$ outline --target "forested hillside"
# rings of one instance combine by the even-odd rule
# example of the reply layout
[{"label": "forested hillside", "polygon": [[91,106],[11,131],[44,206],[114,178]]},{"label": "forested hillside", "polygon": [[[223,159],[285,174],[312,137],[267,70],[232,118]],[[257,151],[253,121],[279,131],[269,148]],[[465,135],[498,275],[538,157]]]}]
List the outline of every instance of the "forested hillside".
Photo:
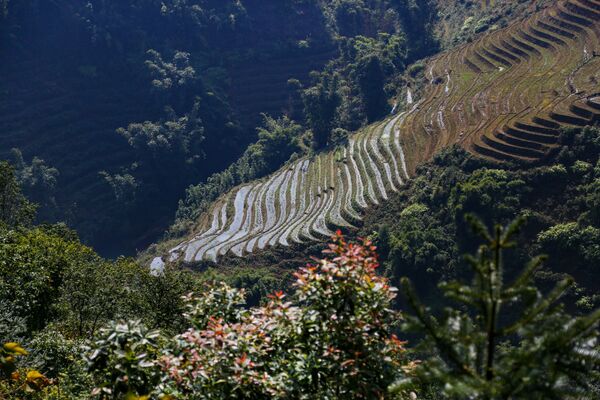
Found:
[{"label": "forested hillside", "polygon": [[[340,98],[345,110],[336,116],[336,126],[351,130],[388,112],[386,101],[397,88],[392,79],[411,62],[436,50],[432,29],[436,13],[434,2],[415,3],[408,1],[333,2],[288,0],[279,2],[239,1],[144,1],[131,5],[127,3],[79,2],[67,0],[47,3],[4,2],[0,36],[0,49],[7,62],[2,63],[0,78],[1,155],[36,175],[24,183],[30,196],[43,205],[39,217],[43,220],[66,220],[81,233],[83,239],[107,255],[130,254],[158,237],[172,221],[176,205],[188,185],[202,182],[214,173],[229,167],[257,137],[256,127],[263,124],[262,112],[276,118],[284,114],[316,132],[316,140],[332,122],[318,128],[316,102],[302,100],[321,95],[334,75]],[[366,87],[364,74],[383,73],[386,87]],[[366,62],[374,54],[380,66]],[[280,165],[268,165],[269,171]]]},{"label": "forested hillside", "polygon": [[[42,210],[41,217],[53,220],[68,220],[87,241],[108,254],[131,253],[159,235],[168,225],[185,188],[228,166],[256,139],[255,127],[262,111],[277,114],[289,108],[287,79],[292,78],[306,80],[309,71],[320,67],[336,53],[318,6],[302,2],[274,2],[272,7],[264,8],[257,2],[163,2],[145,1],[138,4],[64,1],[35,3],[9,1],[6,5],[0,29],[2,60],[0,82],[2,101],[0,111],[2,156],[7,158],[12,148],[20,149],[27,164],[35,157],[45,161],[45,165],[58,170],[55,181],[48,185],[42,176],[36,178],[35,191],[46,185],[37,200],[50,197],[56,200]],[[257,62],[268,63],[289,54],[298,57],[312,57],[313,63],[272,64],[271,71],[263,75],[263,82],[248,81]],[[310,45],[300,46],[299,41],[308,41]],[[251,99],[244,95],[249,92],[256,94]]]},{"label": "forested hillside", "polygon": [[35,1],[0,0],[0,399],[31,400],[212,400],[216,399],[567,400],[600,398],[600,51],[600,0],[69,0]]},{"label": "forested hillside", "polygon": [[[600,318],[597,308],[598,213],[600,133],[595,128],[565,132],[565,150],[555,159],[556,164],[526,171],[497,167],[455,148],[439,155],[432,163],[422,166],[403,194],[370,214],[362,229],[372,239],[353,244],[337,233],[322,258],[286,277],[311,254],[318,254],[323,245],[227,260],[228,267],[196,272],[171,266],[154,272],[132,259],[104,260],[79,242],[76,234],[63,225],[32,226],[36,207],[23,197],[11,166],[0,163],[0,341],[0,396],[10,399],[125,399],[137,397],[196,399],[248,397],[259,399],[333,398],[446,399],[503,399],[505,394],[517,399],[541,399],[572,394],[594,398],[598,393],[597,325]],[[485,220],[503,221],[524,213],[529,222],[518,221],[505,228],[500,225],[487,232]],[[471,220],[475,229],[472,234],[462,218],[473,211],[485,219],[481,222]],[[469,249],[474,251],[470,267],[459,254]],[[428,309],[418,301],[415,290],[423,293]],[[405,297],[396,297],[396,285],[401,283]],[[527,261],[541,250],[551,255]],[[497,288],[499,295],[487,291],[487,282]],[[434,286],[440,280],[445,300]],[[464,325],[471,335],[455,328]],[[485,304],[496,304],[490,314]]]}]

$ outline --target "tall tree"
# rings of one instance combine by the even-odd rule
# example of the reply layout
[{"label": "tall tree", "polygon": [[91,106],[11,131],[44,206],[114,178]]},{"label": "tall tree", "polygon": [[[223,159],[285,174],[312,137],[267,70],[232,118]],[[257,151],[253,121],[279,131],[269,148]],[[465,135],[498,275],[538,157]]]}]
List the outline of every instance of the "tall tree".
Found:
[{"label": "tall tree", "polygon": [[363,60],[359,64],[359,83],[366,114],[368,121],[372,122],[385,115],[388,109],[384,88],[385,78],[379,58],[373,55]]},{"label": "tall tree", "polygon": [[35,214],[36,206],[28,201],[22,193],[19,185],[16,179],[14,168],[8,162],[0,161],[0,226],[5,226],[12,228],[29,224],[33,221]]},{"label": "tall tree", "polygon": [[325,73],[318,83],[314,86],[304,91],[303,95],[304,107],[307,120],[312,131],[316,148],[323,148],[328,144],[330,135],[332,130],[336,112],[341,100],[338,91],[338,77],[334,75],[332,78]]},{"label": "tall tree", "polygon": [[[491,233],[478,221],[470,217],[471,225],[484,241],[476,255],[467,258],[475,276],[470,284],[455,281],[439,284],[445,296],[457,305],[445,309],[443,315],[437,318],[419,302],[408,279],[402,281],[404,290],[415,313],[408,321],[406,327],[416,329],[426,335],[419,348],[425,352],[435,349],[434,354],[416,370],[416,377],[412,382],[419,381],[441,387],[446,398],[494,400],[507,399],[564,399],[589,394],[590,386],[598,382],[599,359],[596,329],[600,320],[600,309],[586,316],[574,317],[567,314],[559,303],[561,296],[573,286],[573,280],[568,278],[560,282],[548,294],[543,294],[533,283],[534,274],[543,262],[545,257],[538,257],[532,260],[512,283],[506,283],[503,268],[503,251],[515,247],[513,239],[523,221],[519,219],[505,228],[496,225]],[[407,382],[396,384],[394,390],[403,389]]]}]

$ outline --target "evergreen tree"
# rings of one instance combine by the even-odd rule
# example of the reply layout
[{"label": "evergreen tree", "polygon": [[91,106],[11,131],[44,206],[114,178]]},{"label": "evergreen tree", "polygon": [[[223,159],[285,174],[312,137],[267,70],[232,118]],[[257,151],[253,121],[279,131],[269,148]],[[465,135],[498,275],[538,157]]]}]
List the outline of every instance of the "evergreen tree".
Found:
[{"label": "evergreen tree", "polygon": [[503,268],[503,251],[515,247],[513,238],[524,221],[520,218],[505,228],[497,225],[491,233],[479,221],[469,217],[474,230],[485,242],[479,249],[476,256],[466,257],[474,272],[472,283],[451,282],[439,284],[445,296],[455,303],[455,307],[447,307],[440,318],[436,318],[419,301],[408,279],[402,279],[403,288],[416,315],[407,320],[406,327],[426,334],[419,348],[425,352],[436,348],[435,354],[417,368],[414,379],[396,383],[391,390],[400,390],[416,383],[441,387],[446,398],[457,399],[567,399],[582,396],[599,396],[592,393],[594,384],[598,382],[598,371],[600,356],[597,351],[597,326],[600,319],[600,309],[586,316],[572,317],[565,312],[558,299],[574,284],[569,278],[559,282],[548,294],[543,294],[533,283],[534,275],[543,262],[545,257],[535,257],[512,283],[506,283]]}]

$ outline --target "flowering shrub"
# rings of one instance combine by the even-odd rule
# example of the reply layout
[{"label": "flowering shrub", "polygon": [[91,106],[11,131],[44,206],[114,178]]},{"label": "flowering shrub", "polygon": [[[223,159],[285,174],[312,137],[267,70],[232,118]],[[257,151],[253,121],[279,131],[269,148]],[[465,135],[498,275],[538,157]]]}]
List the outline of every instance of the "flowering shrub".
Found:
[{"label": "flowering shrub", "polygon": [[160,361],[168,374],[167,379],[175,389],[171,393],[187,398],[210,399],[235,398],[251,399],[260,398],[280,398],[285,394],[288,381],[284,366],[277,363],[285,360],[280,357],[281,344],[277,339],[278,322],[270,316],[257,310],[253,310],[242,317],[242,321],[233,323],[218,319],[211,319],[204,330],[191,329],[178,337],[178,344],[176,355],[166,356]]},{"label": "flowering shrub", "polygon": [[186,332],[167,340],[155,331],[149,331],[137,322],[117,323],[103,329],[87,353],[86,359],[98,387],[92,393],[100,398],[155,399],[378,399],[386,397],[387,387],[407,373],[403,344],[393,333],[393,324],[399,317],[390,307],[397,291],[388,285],[387,280],[376,273],[378,265],[374,246],[368,241],[358,244],[347,243],[338,232],[323,258],[296,272],[295,293],[288,298],[282,291],[269,295],[265,306],[250,308],[244,307],[246,294],[223,283],[210,286],[204,293],[186,295],[187,309],[184,315],[190,327]]},{"label": "flowering shrub", "polygon": [[202,399],[352,398],[383,398],[388,385],[402,374],[404,344],[392,334],[392,325],[398,316],[390,309],[396,290],[375,273],[378,265],[374,247],[368,240],[360,244],[348,244],[338,232],[326,253],[326,257],[300,270],[296,275],[296,291],[290,302],[282,291],[271,295],[266,305],[248,310],[237,308],[243,299],[243,292],[222,284],[201,296],[190,296],[187,316],[193,327],[177,337],[175,347],[159,361],[166,374],[164,381],[166,393],[175,397]]},{"label": "flowering shrub", "polygon": [[328,257],[310,265],[296,273],[296,297],[301,308],[300,325],[302,353],[306,360],[296,372],[302,389],[320,398],[342,397],[347,398],[378,398],[383,396],[389,383],[399,371],[403,361],[403,343],[392,334],[392,325],[399,317],[391,308],[392,301],[396,295],[396,289],[389,286],[386,279],[375,274],[378,264],[375,248],[367,239],[361,244],[347,243],[338,231],[325,253]]}]

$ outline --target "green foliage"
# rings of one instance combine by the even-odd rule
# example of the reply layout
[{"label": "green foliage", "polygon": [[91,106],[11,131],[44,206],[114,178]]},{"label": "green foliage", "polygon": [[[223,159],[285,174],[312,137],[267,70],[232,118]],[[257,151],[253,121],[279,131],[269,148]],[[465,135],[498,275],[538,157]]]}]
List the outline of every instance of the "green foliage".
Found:
[{"label": "green foliage", "polygon": [[[137,265],[134,261],[125,259],[109,262],[101,258],[89,248],[82,245],[76,240],[66,239],[55,233],[51,233],[42,228],[36,228],[28,231],[3,233],[0,245],[0,293],[4,307],[11,311],[11,315],[5,316],[9,321],[25,318],[29,332],[42,329],[49,323],[58,324],[61,330],[77,337],[92,335],[102,324],[118,315],[131,316],[136,315],[146,319],[148,323],[165,327],[178,322],[170,313],[180,313],[184,305],[177,299],[193,286],[195,281],[184,272],[166,272],[164,279],[153,278],[147,269]],[[166,298],[155,299],[159,294],[170,295]]]},{"label": "green foliage", "polygon": [[358,61],[358,71],[365,68],[359,64],[367,64],[374,61],[381,63],[378,68],[382,71],[375,71],[381,74],[385,71],[389,72],[393,70],[397,72],[404,70],[408,55],[408,45],[406,37],[401,34],[378,33],[377,37],[358,36],[347,42],[348,46],[345,50],[348,56],[352,57]]},{"label": "green foliage", "polygon": [[183,324],[184,303],[181,297],[198,286],[201,278],[189,271],[180,271],[168,266],[160,277],[152,275],[148,268],[139,265],[134,260],[121,258],[112,263],[96,257],[92,262],[68,265],[63,282],[60,287],[60,296],[54,305],[57,315],[55,322],[64,331],[76,337],[92,337],[96,331],[107,322],[116,318],[140,318],[147,326],[164,329],[166,332],[179,330]]},{"label": "green foliage", "polygon": [[[509,283],[503,267],[503,251],[515,247],[513,239],[523,221],[518,219],[506,228],[497,225],[491,233],[477,220],[471,218],[472,227],[484,241],[475,256],[467,257],[474,274],[471,284],[456,281],[440,283],[440,287],[447,298],[457,305],[446,308],[441,316],[437,317],[418,301],[408,279],[403,279],[403,287],[416,316],[408,319],[407,328],[417,329],[426,336],[419,347],[429,358],[416,369],[415,381],[441,385],[446,398],[499,399],[528,399],[573,398],[577,395],[585,395],[598,376],[589,373],[600,366],[596,329],[600,320],[600,310],[581,317],[572,317],[557,303],[573,283],[572,278],[559,282],[548,294],[543,294],[533,283],[534,274],[543,262],[543,257],[534,258],[521,271],[517,278]],[[410,383],[406,381],[397,383],[396,390]]]},{"label": "green foliage", "polygon": [[[568,274],[577,279],[577,290],[572,291],[566,301],[570,305],[577,304],[586,309],[598,307],[598,291],[596,247],[597,209],[595,205],[600,147],[598,143],[599,132],[597,128],[584,128],[565,132],[563,139],[566,145],[559,155],[546,165],[532,166],[498,165],[473,157],[459,147],[452,147],[439,153],[431,162],[418,167],[416,174],[406,185],[401,193],[366,215],[364,225],[357,234],[367,236],[384,228],[388,231],[386,243],[377,240],[378,247],[382,248],[382,261],[393,282],[407,274],[419,289],[428,294],[427,302],[438,303],[439,297],[433,295],[438,277],[445,280],[454,279],[465,272],[461,262],[461,254],[475,251],[473,234],[461,223],[465,213],[476,213],[483,221],[507,223],[521,214],[527,214],[530,222],[521,232],[520,240],[524,244],[506,260],[506,269],[512,273],[534,255],[542,252],[551,256],[539,274],[545,287]],[[544,240],[539,242],[539,232]]]},{"label": "green foliage", "polygon": [[334,1],[320,1],[322,7],[331,29],[338,35],[343,37],[374,36],[381,32],[391,34],[402,32],[406,33],[414,44],[415,53],[421,53],[429,51],[424,46],[436,47],[430,26],[436,16],[437,8],[433,1],[426,0],[417,2],[412,0],[336,0]]},{"label": "green foliage", "polygon": [[129,296],[124,299],[121,312],[116,314],[124,318],[140,317],[145,325],[154,328],[160,328],[167,333],[180,331],[186,324],[184,313],[186,305],[183,296],[198,289],[207,278],[195,272],[171,266],[167,266],[162,274],[157,276],[153,275],[147,267],[141,266],[133,260],[126,259],[121,261],[128,271],[126,276],[122,272],[118,275],[128,277],[129,281],[125,289],[129,291]]},{"label": "green foliage", "polygon": [[135,200],[139,186],[138,182],[134,176],[127,172],[120,174],[119,173],[111,174],[105,171],[98,172],[110,186],[116,199],[123,205],[131,205]]},{"label": "green foliage", "polygon": [[423,204],[417,203],[409,206],[401,212],[399,222],[388,240],[389,246],[392,250],[388,256],[393,276],[400,276],[409,273],[416,275],[426,273],[437,278],[451,276],[455,269],[454,262],[456,249],[456,245],[439,221],[431,215],[431,210]]},{"label": "green foliage", "polygon": [[291,155],[300,151],[300,147],[299,143],[300,137],[304,131],[301,126],[297,124],[285,115],[277,120],[267,115],[263,114],[263,126],[258,128],[258,141],[248,148],[252,158],[256,160],[256,164],[262,161],[265,165],[264,169],[271,169],[271,166],[280,165],[284,164],[289,159]]},{"label": "green foliage", "polygon": [[163,90],[167,91],[177,87],[182,87],[196,79],[196,71],[190,64],[190,54],[185,52],[176,51],[171,62],[164,61],[160,53],[152,49],[147,51],[147,54],[150,58],[145,63],[148,69],[154,78],[152,82],[153,87],[159,90]]},{"label": "green foliage", "polygon": [[67,379],[68,373],[77,374],[77,369],[83,366],[80,354],[80,346],[83,340],[71,340],[67,338],[60,332],[54,329],[50,328],[35,335],[27,346],[32,349],[29,355],[30,360],[28,364],[45,373],[48,378],[59,380]]},{"label": "green foliage", "polygon": [[304,109],[309,126],[313,133],[313,137],[316,149],[320,149],[326,146],[329,142],[329,138],[331,131],[334,127],[334,119],[337,108],[340,102],[340,97],[338,93],[338,79],[335,75],[330,79],[326,74],[317,84],[307,89],[303,93]]},{"label": "green foliage", "polygon": [[[42,389],[38,396],[46,400],[89,399],[93,384],[82,356],[82,339],[69,339],[52,327],[37,334],[29,341],[28,346],[31,350],[23,360],[23,365],[38,371],[44,371],[44,375],[49,378],[51,385]],[[29,399],[34,397],[30,395],[23,398]]]},{"label": "green foliage", "polygon": [[[63,281],[60,285],[60,295],[55,304],[55,308],[59,314],[62,329],[78,337],[90,337],[107,321],[117,314],[123,301],[127,298],[128,286],[128,272],[121,261],[114,263],[106,262],[94,254],[89,259],[71,263],[65,268]],[[132,268],[131,273],[145,273],[139,268]],[[131,267],[135,266],[132,262]]]},{"label": "green foliage", "polygon": [[10,301],[3,299],[0,302],[0,337],[5,340],[14,341],[20,341],[27,333],[27,329],[26,318],[17,312]]},{"label": "green foliage", "polygon": [[190,113],[182,117],[178,117],[172,108],[167,108],[166,112],[168,116],[167,120],[156,123],[148,121],[130,124],[127,129],[121,128],[116,131],[127,140],[130,146],[139,152],[142,157],[150,156],[152,161],[158,164],[168,164],[173,162],[172,158],[180,158],[188,164],[193,164],[204,157],[200,145],[204,139],[204,129],[199,114],[200,103],[197,99]]},{"label": "green foliage", "polygon": [[11,165],[4,161],[0,161],[0,228],[13,228],[18,226],[31,224],[35,215],[36,206],[28,201],[21,192],[21,189],[15,175],[15,171]]},{"label": "green foliage", "polygon": [[449,204],[455,212],[456,218],[460,221],[468,212],[485,217],[485,221],[503,221],[510,220],[520,210],[522,193],[527,190],[526,183],[522,180],[514,177],[512,173],[506,170],[484,168],[474,172],[466,182],[460,184],[453,189],[449,200]]},{"label": "green foliage", "polygon": [[348,138],[349,138],[351,134],[347,130],[340,128],[334,128],[331,133],[330,140],[331,144],[335,146],[344,146],[348,144]]},{"label": "green foliage", "polygon": [[27,318],[27,326],[30,331],[42,329],[50,320],[54,313],[52,306],[59,296],[59,287],[63,281],[66,269],[73,265],[85,265],[89,263],[95,263],[97,257],[92,250],[76,242],[65,241],[61,238],[47,233],[42,228],[36,228],[25,232],[10,231],[0,232],[0,298],[10,302],[16,314]]},{"label": "green foliage", "polygon": [[191,293],[185,297],[186,307],[186,311],[184,315],[193,328],[201,330],[206,329],[211,319],[221,320],[229,322],[239,322],[242,311],[241,307],[246,303],[244,289],[235,289],[222,282],[208,285],[205,291],[199,295],[195,295]]},{"label": "green foliage", "polygon": [[179,331],[183,323],[184,302],[181,297],[196,287],[199,278],[190,272],[166,268],[164,274],[159,277],[151,275],[149,270],[139,265],[133,260],[121,258],[115,261],[104,260],[89,248],[81,244],[75,234],[62,224],[28,228],[21,225],[12,230],[0,229],[0,338],[21,341],[33,350],[17,364],[10,364],[11,371],[7,379],[0,379],[0,397],[31,399],[88,399],[93,385],[80,356],[80,340],[92,336],[109,321],[118,317],[141,318],[149,325],[162,328],[167,332]]},{"label": "green foliage", "polygon": [[543,253],[549,255],[552,265],[551,271],[560,271],[569,273],[578,276],[594,279],[598,271],[598,267],[600,264],[600,229],[590,226],[582,226],[575,222],[555,225],[539,234],[537,240]]},{"label": "green foliage", "polygon": [[183,271],[167,268],[161,277],[152,276],[147,268],[141,266],[133,260],[122,258],[115,261],[104,260],[90,248],[83,245],[75,233],[63,224],[43,225],[29,228],[35,207],[24,198],[20,191],[10,165],[1,162],[4,203],[7,216],[0,228],[0,336],[13,340],[30,337],[50,325],[59,332],[69,337],[83,337],[92,335],[106,322],[117,317],[137,317],[153,327],[161,327],[167,330],[177,330],[182,325],[184,304],[180,297],[195,287],[200,279],[189,271]]},{"label": "green foliage", "polygon": [[384,398],[387,386],[395,379],[404,376],[405,360],[403,344],[393,333],[397,313],[390,309],[396,290],[376,273],[377,263],[373,245],[367,241],[361,244],[348,243],[338,234],[323,259],[300,270],[296,275],[296,291],[289,302],[282,291],[271,294],[263,306],[250,308],[244,307],[244,292],[222,283],[209,285],[205,291],[186,296],[188,329],[170,339],[148,331],[137,322],[111,324],[91,343],[86,356],[97,388],[93,393],[103,398],[126,398],[130,396],[151,396],[155,398],[216,399],[232,398],[247,399],[321,398],[336,399],[354,398],[359,399]]},{"label": "green foliage", "polygon": [[24,191],[28,198],[46,208],[56,208],[56,203],[55,196],[56,188],[59,172],[56,168],[47,166],[45,162],[37,157],[34,157],[29,165],[25,163],[21,151],[17,149],[12,149],[11,153],[15,170],[15,176],[17,181]]},{"label": "green foliage", "polygon": [[160,378],[160,370],[153,360],[158,349],[158,342],[161,334],[157,331],[149,331],[138,321],[112,323],[101,331],[91,347],[87,349],[85,357],[89,371],[93,373],[96,386],[91,396],[102,399],[136,398],[149,394],[151,389],[158,385]]}]

